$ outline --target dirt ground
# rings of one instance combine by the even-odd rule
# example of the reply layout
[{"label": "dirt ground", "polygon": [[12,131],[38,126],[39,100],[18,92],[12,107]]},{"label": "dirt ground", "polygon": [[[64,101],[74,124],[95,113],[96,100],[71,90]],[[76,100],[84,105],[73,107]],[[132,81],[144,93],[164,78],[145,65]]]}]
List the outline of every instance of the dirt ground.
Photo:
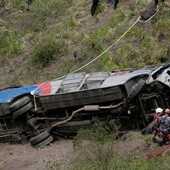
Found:
[{"label": "dirt ground", "polygon": [[41,148],[37,149],[33,148],[28,144],[23,144],[25,145],[19,144],[15,145],[7,144],[1,144],[0,147],[0,170],[42,170],[53,169],[54,165],[55,166],[59,167],[56,169],[64,169],[68,166],[70,162],[73,157],[73,148],[72,141],[70,140],[62,140],[60,141],[56,141],[49,145],[44,148]]},{"label": "dirt ground", "polygon": [[130,153],[134,153],[136,158],[147,158],[147,155],[153,151],[158,149],[159,147],[153,143],[151,139],[152,135],[147,136],[143,136],[140,132],[130,131],[124,135],[118,140],[106,143],[103,145],[99,145],[99,143],[90,142],[85,140],[77,150],[73,146],[73,140],[66,140],[62,139],[54,142],[47,146],[43,148],[36,148],[38,149],[32,147],[28,144],[14,144],[16,145],[8,144],[0,144],[0,170],[64,170],[68,169],[77,161],[84,158],[93,159],[98,151],[101,150],[103,151],[99,153],[104,156],[108,153],[113,154],[115,153],[121,157],[126,157]]}]

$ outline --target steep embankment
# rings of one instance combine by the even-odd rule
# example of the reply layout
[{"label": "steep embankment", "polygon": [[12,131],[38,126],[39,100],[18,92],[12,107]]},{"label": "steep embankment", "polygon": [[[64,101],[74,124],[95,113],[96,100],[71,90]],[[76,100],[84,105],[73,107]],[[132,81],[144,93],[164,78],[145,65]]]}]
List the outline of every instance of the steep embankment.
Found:
[{"label": "steep embankment", "polygon": [[[101,1],[97,15],[93,17],[90,14],[91,1],[79,0],[59,1],[61,0],[50,0],[46,2],[42,0],[34,0],[28,12],[26,9],[26,3],[22,0],[7,0],[0,7],[0,40],[0,60],[1,64],[0,71],[0,87],[5,86],[30,84],[52,79],[70,72],[78,68],[97,56],[118,39],[139,16],[140,11],[152,5],[152,3],[148,1],[129,0],[120,2],[116,12],[112,5]],[[117,44],[107,52],[99,59],[81,71],[113,70],[134,67],[141,67],[147,65],[160,63],[168,60],[167,54],[169,49],[170,35],[169,29],[170,21],[170,13],[168,3],[166,5],[160,4],[159,12],[151,22],[144,24],[139,23]],[[78,50],[78,59],[74,58],[73,53]]]}]

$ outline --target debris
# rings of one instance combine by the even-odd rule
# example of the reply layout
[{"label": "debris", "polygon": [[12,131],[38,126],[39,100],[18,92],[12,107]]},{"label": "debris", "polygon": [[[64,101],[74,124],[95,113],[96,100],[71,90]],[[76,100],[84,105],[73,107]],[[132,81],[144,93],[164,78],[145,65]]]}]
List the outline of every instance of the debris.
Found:
[{"label": "debris", "polygon": [[140,20],[142,21],[146,21],[147,20],[157,12],[157,8],[155,7],[151,7],[141,12],[141,16]]}]

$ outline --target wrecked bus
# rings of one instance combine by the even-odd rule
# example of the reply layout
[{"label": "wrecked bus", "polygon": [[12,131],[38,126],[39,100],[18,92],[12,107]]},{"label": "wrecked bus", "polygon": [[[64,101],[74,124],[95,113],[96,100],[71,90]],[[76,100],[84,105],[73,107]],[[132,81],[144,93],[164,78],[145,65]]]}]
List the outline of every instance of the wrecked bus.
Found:
[{"label": "wrecked bus", "polygon": [[119,120],[121,125],[120,130],[140,129],[140,130],[147,126],[153,119],[153,115],[156,108],[159,107],[165,108],[169,106],[170,101],[169,96],[170,91],[169,82],[170,64],[168,63],[145,67],[140,69],[106,72],[98,72],[90,73],[82,72],[70,74],[61,79],[57,79],[39,84],[29,86],[15,87],[9,87],[0,91],[0,142],[18,142],[29,141],[33,147],[44,146],[50,143],[59,136],[75,135],[80,128],[87,128],[91,126],[94,118],[107,123],[113,120]]}]

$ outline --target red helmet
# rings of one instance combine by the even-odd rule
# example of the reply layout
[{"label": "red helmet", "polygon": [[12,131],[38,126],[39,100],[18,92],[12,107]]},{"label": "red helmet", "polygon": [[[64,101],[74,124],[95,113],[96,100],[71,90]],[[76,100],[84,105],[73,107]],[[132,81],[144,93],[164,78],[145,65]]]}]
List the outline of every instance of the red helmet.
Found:
[{"label": "red helmet", "polygon": [[170,115],[170,109],[166,108],[168,109],[165,109],[165,113],[169,115]]}]

